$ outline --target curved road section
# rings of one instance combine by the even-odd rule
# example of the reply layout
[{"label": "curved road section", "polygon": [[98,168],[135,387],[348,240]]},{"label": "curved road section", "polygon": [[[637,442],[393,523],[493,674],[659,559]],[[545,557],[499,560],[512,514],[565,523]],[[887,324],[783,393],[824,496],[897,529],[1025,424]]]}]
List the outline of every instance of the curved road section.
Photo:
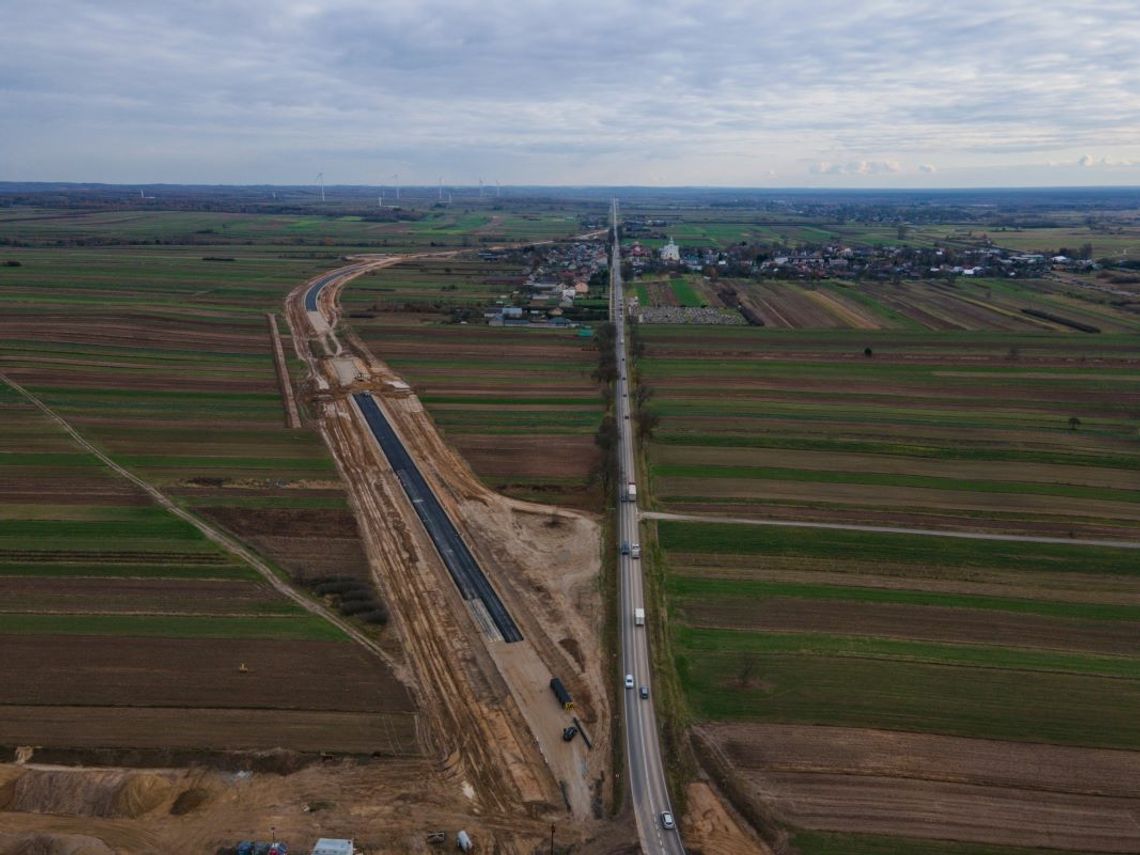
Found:
[{"label": "curved road section", "polygon": [[[668,793],[654,710],[650,660],[646,626],[635,621],[635,609],[644,609],[643,578],[640,558],[635,557],[640,545],[638,503],[629,499],[628,485],[636,485],[636,478],[629,385],[627,372],[624,305],[620,264],[620,244],[617,231],[617,203],[615,199],[612,210],[614,244],[611,262],[611,316],[615,325],[618,366],[616,413],[619,432],[619,466],[621,482],[618,517],[620,598],[619,619],[622,653],[626,755],[631,795],[643,852],[679,855],[685,851],[676,828],[666,828],[663,815],[668,813],[676,825]],[[633,688],[629,688],[627,675],[632,676]]]},{"label": "curved road section", "polygon": [[[397,477],[409,501],[423,525],[458,589],[483,631],[493,639],[511,643],[523,640],[523,635],[466,544],[375,399],[369,393],[355,393],[352,397]],[[331,333],[331,321],[320,312],[319,299],[324,288],[365,265],[353,265],[335,270],[316,278],[304,293],[304,307],[316,331]]]}]

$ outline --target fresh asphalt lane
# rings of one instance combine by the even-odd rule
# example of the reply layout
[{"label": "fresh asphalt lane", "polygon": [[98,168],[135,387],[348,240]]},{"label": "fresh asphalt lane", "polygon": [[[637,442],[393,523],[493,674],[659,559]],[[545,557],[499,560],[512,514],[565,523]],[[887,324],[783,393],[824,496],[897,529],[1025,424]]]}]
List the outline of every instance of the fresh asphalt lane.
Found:
[{"label": "fresh asphalt lane", "polygon": [[[662,824],[662,812],[672,813],[661,755],[654,705],[647,628],[634,624],[634,609],[644,607],[642,560],[623,554],[619,547],[619,618],[623,669],[622,684],[627,764],[631,795],[643,852],[678,855],[684,851],[678,830],[666,830]],[[617,532],[619,543],[640,544],[638,502],[625,500],[626,485],[636,482],[636,475],[628,378],[619,242],[616,234],[617,222],[616,203],[613,211],[614,247],[611,263],[611,299],[610,312],[616,328],[618,377],[615,401],[619,438],[620,491]],[[624,687],[624,675],[633,675],[634,689]],[[649,699],[640,698],[640,686],[649,688]]]},{"label": "fresh asphalt lane", "polygon": [[521,642],[523,636],[446,512],[372,395],[368,393],[354,393],[353,398],[393,469],[416,513],[430,537],[465,601],[480,600],[505,643]]}]

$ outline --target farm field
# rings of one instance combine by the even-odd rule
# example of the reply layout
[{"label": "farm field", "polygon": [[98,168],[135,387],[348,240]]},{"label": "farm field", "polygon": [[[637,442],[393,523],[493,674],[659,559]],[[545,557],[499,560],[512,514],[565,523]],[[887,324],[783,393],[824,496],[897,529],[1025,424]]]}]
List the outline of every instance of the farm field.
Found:
[{"label": "farm field", "polygon": [[[670,691],[694,730],[698,754],[720,760],[735,799],[763,827],[773,819],[789,828],[801,853],[1021,855],[1041,848],[1085,853],[1130,852],[1140,846],[1134,822],[1140,795],[1132,785],[1140,755],[1140,582],[1137,549],[754,525],[719,520],[763,519],[1140,542],[1137,490],[1140,485],[1140,341],[1133,316],[1063,290],[994,281],[948,291],[919,283],[852,288],[841,284],[749,283],[732,286],[778,322],[749,328],[642,326],[636,371],[660,420],[644,455],[651,509],[709,521],[652,521],[660,606],[669,614],[661,662],[676,675]],[[1100,334],[1029,327],[1009,313],[1035,304],[1099,319]],[[822,290],[867,322],[858,326],[818,299]]]},{"label": "farm field", "polygon": [[1068,536],[1129,537],[1136,527],[1140,450],[1135,413],[1140,399],[1140,352],[1136,335],[1000,335],[988,333],[772,332],[741,328],[691,330],[653,326],[642,331],[647,353],[639,362],[640,382],[654,388],[660,423],[648,459],[654,499],[659,510],[796,519],[975,529]]},{"label": "farm field", "polygon": [[599,459],[593,436],[604,412],[600,388],[591,375],[598,360],[592,340],[579,337],[576,330],[487,327],[478,313],[466,324],[454,323],[455,313],[492,304],[512,289],[507,281],[518,274],[515,268],[475,261],[426,259],[379,270],[354,282],[341,296],[349,322],[373,352],[412,385],[446,438],[492,489],[519,498],[594,510],[602,496],[594,475]]},{"label": "farm field", "polygon": [[[0,700],[6,743],[113,750],[158,746],[190,714],[202,723],[178,742],[186,750],[285,748],[372,753],[416,753],[415,706],[405,688],[384,665],[362,654],[335,628],[276,593],[259,575],[103,466],[5,383],[0,390],[0,581],[6,693]],[[253,217],[217,214],[26,216],[0,214],[0,235],[25,245],[3,249],[20,267],[0,267],[0,371],[35,394],[105,454],[203,518],[242,538],[284,573],[301,580],[332,574],[363,576],[369,572],[334,464],[313,430],[287,430],[273,366],[266,312],[280,311],[282,296],[298,282],[334,264],[338,252],[283,251],[281,246],[244,244],[277,228]],[[293,681],[309,669],[316,674],[353,674],[354,699],[347,709],[342,691],[298,689]],[[228,223],[241,238],[199,233]],[[279,708],[278,717],[239,714],[250,708]],[[173,243],[129,245],[128,241],[157,240]]]},{"label": "farm field", "polygon": [[960,279],[952,283],[931,281],[871,282],[854,283],[838,279],[815,282],[713,278],[690,274],[670,279],[647,277],[634,286],[642,307],[683,307],[746,308],[765,329],[780,330],[834,329],[841,330],[958,331],[1029,333],[1065,332],[1070,330],[1064,323],[1026,314],[1029,309],[1095,327],[1105,333],[1135,333],[1140,331],[1140,317],[1110,304],[1107,298],[1069,280],[1038,280],[1019,282],[1007,279]]},{"label": "farm field", "polygon": [[[547,240],[578,232],[576,217],[544,210],[506,215],[457,207],[404,214],[410,218],[398,219],[394,210],[378,211],[375,215],[337,214],[331,205],[329,213],[255,213],[130,209],[115,211],[61,211],[57,209],[16,208],[0,210],[0,236],[8,245],[65,247],[130,245],[139,247],[170,246],[219,247],[273,247],[277,253],[298,256],[309,246],[311,252],[335,258],[337,249],[379,252],[411,252],[436,248],[477,247],[483,243]],[[231,252],[215,254],[226,258]]]}]

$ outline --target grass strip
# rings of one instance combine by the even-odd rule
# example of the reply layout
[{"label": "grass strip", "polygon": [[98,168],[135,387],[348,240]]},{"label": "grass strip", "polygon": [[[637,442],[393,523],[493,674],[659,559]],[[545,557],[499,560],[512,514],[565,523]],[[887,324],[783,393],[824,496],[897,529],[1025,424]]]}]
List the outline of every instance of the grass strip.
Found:
[{"label": "grass strip", "polygon": [[701,601],[714,598],[756,600],[779,598],[878,603],[990,610],[1087,621],[1140,621],[1140,606],[1098,603],[1034,600],[889,588],[855,587],[765,582],[759,580],[672,576],[668,582],[671,595]]},{"label": "grass strip", "polygon": [[805,633],[772,633],[725,629],[678,626],[674,629],[676,640],[688,650],[695,652],[749,653],[840,658],[886,659],[930,664],[1029,671],[1043,671],[1140,680],[1140,659],[1122,656],[1091,655],[968,644],[945,644],[897,639]]},{"label": "grass strip", "polygon": [[922,535],[715,523],[695,523],[666,520],[658,523],[661,542],[667,551],[691,553],[801,556],[842,560],[855,557],[887,562],[913,562],[930,565],[1037,571],[1098,573],[1133,576],[1140,573],[1136,550],[1066,544],[948,538]]}]

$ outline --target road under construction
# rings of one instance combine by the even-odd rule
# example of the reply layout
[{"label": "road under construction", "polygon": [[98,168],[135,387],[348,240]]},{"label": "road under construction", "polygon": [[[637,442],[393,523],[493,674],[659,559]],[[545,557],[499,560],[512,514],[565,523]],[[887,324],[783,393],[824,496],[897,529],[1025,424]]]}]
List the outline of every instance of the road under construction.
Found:
[{"label": "road under construction", "polygon": [[[519,829],[569,816],[584,839],[603,826],[600,809],[613,791],[608,773],[612,716],[600,658],[600,604],[596,586],[600,549],[597,521],[563,509],[559,531],[549,529],[550,507],[505,498],[488,490],[443,440],[413,391],[349,329],[340,327],[339,291],[353,278],[404,261],[399,257],[360,257],[293,290],[285,304],[294,348],[309,370],[304,397],[345,481],[376,584],[389,606],[402,649],[408,681],[423,712],[423,743],[487,822]],[[557,702],[548,687],[557,676],[575,696],[573,714]],[[589,738],[565,741],[562,734],[572,725]]]}]

